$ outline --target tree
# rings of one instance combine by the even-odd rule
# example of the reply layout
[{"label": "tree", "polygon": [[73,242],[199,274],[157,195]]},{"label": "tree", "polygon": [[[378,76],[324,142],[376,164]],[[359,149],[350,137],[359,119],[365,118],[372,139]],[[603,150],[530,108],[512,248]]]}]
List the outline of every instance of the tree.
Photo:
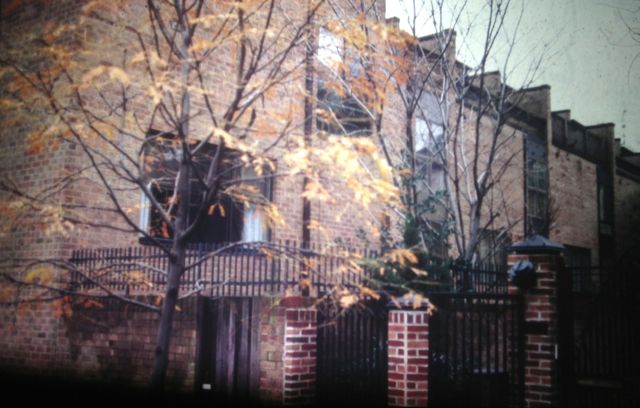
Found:
[{"label": "tree", "polygon": [[[321,183],[328,178],[350,193],[353,201],[366,208],[372,203],[394,202],[397,191],[389,181],[390,171],[370,140],[329,137],[313,145],[301,129],[309,120],[309,112],[300,108],[309,56],[315,51],[312,30],[323,0],[309,1],[302,11],[298,6],[273,0],[208,2],[203,0],[162,2],[150,0],[146,2],[88,2],[76,18],[55,20],[44,26],[33,27],[19,38],[9,34],[2,40],[1,63],[3,127],[27,135],[25,160],[61,156],[70,159],[62,166],[49,168],[52,174],[41,173],[41,185],[31,186],[5,175],[1,185],[7,212],[4,225],[5,239],[10,239],[10,232],[41,226],[60,241],[85,229],[95,235],[110,233],[113,240],[133,241],[139,236],[165,253],[169,259],[160,307],[124,293],[116,293],[94,277],[83,275],[100,290],[98,294],[77,293],[71,285],[73,276],[84,273],[66,260],[64,251],[48,256],[6,258],[2,277],[11,285],[2,298],[10,304],[51,301],[63,316],[69,309],[71,295],[90,303],[107,296],[160,313],[151,387],[161,391],[165,380],[174,314],[180,294],[180,277],[200,262],[185,263],[188,247],[209,223],[219,222],[237,206],[252,208],[258,224],[280,225],[287,219],[262,187],[267,180],[305,177],[304,198],[321,201],[329,193]],[[203,260],[237,244],[275,250],[259,232],[249,243],[229,227],[237,242],[201,255]],[[97,202],[82,196],[93,189],[104,195]],[[2,10],[7,13],[29,3],[16,0]],[[141,212],[146,213],[146,227],[133,218]],[[36,6],[52,6],[46,1]]]},{"label": "tree", "polygon": [[[542,59],[542,55],[533,60],[521,86],[515,89],[508,85],[513,67],[512,54],[517,45],[522,10],[513,10],[512,1],[488,1],[471,21],[466,20],[471,4],[463,2],[428,1],[410,3],[406,12],[410,34],[420,40],[402,51],[412,62],[395,83],[405,109],[407,187],[404,201],[407,207],[407,223],[418,231],[419,239],[415,241],[426,253],[435,241],[441,241],[450,234],[455,256],[467,262],[490,261],[480,255],[483,240],[489,240],[494,250],[505,243],[515,227],[525,222],[521,208],[514,208],[513,197],[508,196],[522,169],[518,162],[522,156],[522,142],[527,126],[513,126],[524,121],[521,114],[533,97],[525,91],[535,78]],[[470,33],[481,34],[473,65],[465,65],[456,60],[455,50],[470,48]],[[500,72],[489,71],[497,53],[501,53]],[[419,33],[425,31],[425,22],[435,34],[420,38]],[[539,210],[546,214],[550,209],[547,199]],[[545,171],[539,166],[541,182],[547,183]],[[529,134],[543,132],[529,126]],[[538,134],[543,141],[546,134]]]}]

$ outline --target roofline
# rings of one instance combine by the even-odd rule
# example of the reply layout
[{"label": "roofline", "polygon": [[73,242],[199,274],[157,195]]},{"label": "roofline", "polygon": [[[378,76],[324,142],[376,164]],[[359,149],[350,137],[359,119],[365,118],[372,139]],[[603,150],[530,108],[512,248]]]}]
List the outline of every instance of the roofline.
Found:
[{"label": "roofline", "polygon": [[589,129],[593,128],[608,127],[615,127],[615,123],[611,122],[604,122],[606,123],[601,123],[592,125],[584,126],[585,128]]}]

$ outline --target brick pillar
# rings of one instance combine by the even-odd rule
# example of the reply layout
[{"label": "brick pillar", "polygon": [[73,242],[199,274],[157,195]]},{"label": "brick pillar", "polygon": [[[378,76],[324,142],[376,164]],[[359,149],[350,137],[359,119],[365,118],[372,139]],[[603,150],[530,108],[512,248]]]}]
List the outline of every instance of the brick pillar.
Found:
[{"label": "brick pillar", "polygon": [[388,322],[388,405],[400,407],[426,406],[428,401],[428,379],[429,329],[427,310],[390,310]]},{"label": "brick pillar", "polygon": [[286,310],[284,349],[284,397],[283,401],[285,405],[293,405],[310,404],[314,402],[316,385],[316,363],[317,341],[317,315],[315,309],[305,308],[291,308]]},{"label": "brick pillar", "polygon": [[562,270],[563,264],[563,259],[558,253],[544,254],[522,254],[508,256],[509,268],[519,261],[529,261],[534,265],[536,280],[534,286],[527,289],[521,289],[510,284],[509,293],[521,293],[524,299],[525,323],[524,327],[525,373],[524,395],[526,407],[540,407],[559,406],[559,401],[558,373],[560,369],[559,360],[559,332],[558,315],[559,279],[558,272]]},{"label": "brick pillar", "polygon": [[262,318],[261,333],[260,381],[260,393],[262,401],[268,404],[278,405],[306,405],[314,402],[316,385],[317,318],[316,310],[304,305],[304,301],[297,298],[289,298],[283,300],[280,305],[272,306]]}]

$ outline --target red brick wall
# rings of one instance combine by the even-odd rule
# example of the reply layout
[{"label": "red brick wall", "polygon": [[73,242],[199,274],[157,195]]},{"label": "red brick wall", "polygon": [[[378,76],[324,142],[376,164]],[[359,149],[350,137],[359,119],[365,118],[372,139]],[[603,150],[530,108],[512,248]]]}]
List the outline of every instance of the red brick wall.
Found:
[{"label": "red brick wall", "polygon": [[284,405],[292,405],[311,404],[315,398],[316,380],[317,325],[317,310],[305,308],[292,308],[286,310],[285,321],[284,356],[283,362],[284,380]]},{"label": "red brick wall", "polygon": [[261,335],[260,368],[260,399],[266,403],[276,405],[298,405],[311,404],[315,397],[316,375],[316,359],[317,319],[316,310],[307,307],[274,305],[263,304],[263,311],[260,331]]},{"label": "red brick wall", "polygon": [[[53,316],[50,309],[33,307],[18,320],[16,329],[12,330],[11,322],[3,318],[3,328],[12,334],[4,334],[2,338],[10,343],[13,339],[12,353],[0,353],[0,364],[3,370],[21,372],[27,369],[29,374],[55,375],[57,380],[82,381],[98,381],[132,387],[143,387],[149,385],[159,318],[156,313],[131,306],[126,306],[116,301],[108,301],[100,308],[85,309],[81,306],[76,308],[71,316],[63,319]],[[177,312],[173,328],[167,376],[167,389],[171,391],[191,391],[194,385],[196,346],[196,325],[195,298],[181,304],[182,311]]]},{"label": "red brick wall", "polygon": [[[559,400],[558,375],[559,365],[555,353],[558,346],[558,275],[561,259],[554,255],[509,255],[508,260],[509,267],[521,260],[529,260],[537,266],[536,275],[537,279],[536,286],[523,292],[525,313],[525,401],[526,407],[558,406]],[[519,289],[510,286],[510,293],[518,293]]]},{"label": "red brick wall", "polygon": [[562,244],[590,249],[592,256],[592,264],[597,266],[598,252],[598,210],[596,165],[551,145],[549,152],[549,184],[553,218],[553,222],[550,231],[549,238]]},{"label": "red brick wall", "polygon": [[388,405],[393,406],[426,406],[428,401],[429,331],[428,315],[426,311],[391,310],[389,314],[388,339]]}]

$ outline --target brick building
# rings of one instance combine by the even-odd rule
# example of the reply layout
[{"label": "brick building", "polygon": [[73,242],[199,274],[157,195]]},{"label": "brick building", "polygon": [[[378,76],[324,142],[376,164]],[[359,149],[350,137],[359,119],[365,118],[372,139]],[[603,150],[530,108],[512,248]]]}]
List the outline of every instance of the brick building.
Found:
[{"label": "brick building", "polygon": [[[180,104],[166,103],[173,109],[153,109],[155,96],[171,98],[172,91],[179,92],[180,65],[167,57],[171,50],[155,42],[153,28],[132,18],[161,20],[145,2],[126,2],[113,7],[101,2],[19,2],[2,9],[2,34],[7,40],[4,96],[23,106],[4,112],[0,155],[3,184],[2,200],[12,217],[5,217],[0,245],[7,284],[3,284],[0,367],[5,374],[38,372],[70,379],[91,378],[118,384],[141,385],[149,382],[158,322],[157,312],[102,300],[90,307],[71,310],[64,297],[56,299],[54,307],[15,302],[13,296],[30,294],[9,288],[10,281],[57,285],[69,277],[70,270],[49,260],[75,261],[95,248],[110,248],[111,261],[131,263],[118,256],[153,252],[149,244],[170,246],[171,236],[161,210],[172,216],[173,179],[185,150],[175,140],[184,129],[179,123]],[[218,40],[199,33],[189,51],[202,58],[202,68],[189,67],[194,87],[188,133],[195,145],[193,172],[203,177],[225,135],[210,138],[213,129],[233,121],[225,157],[220,160],[225,182],[242,184],[244,191],[219,194],[210,202],[205,221],[193,231],[190,245],[213,247],[224,242],[272,242],[286,247],[380,247],[380,226],[390,223],[383,197],[395,195],[380,160],[370,123],[358,102],[331,84],[349,62],[344,36],[330,21],[349,21],[360,15],[384,28],[384,2],[377,3],[364,14],[346,1],[339,10],[310,1],[301,8],[293,2],[261,3],[251,14],[223,3],[207,2],[198,24],[229,35]],[[298,290],[299,272],[284,260],[271,270],[285,276],[260,299],[217,303],[202,297],[180,301],[172,339],[167,385],[172,390],[210,390],[212,377],[241,393],[277,403],[308,400],[314,385],[309,372],[315,365],[315,346],[303,344],[315,327],[315,313],[303,305],[278,305],[283,294]],[[216,319],[243,329],[229,336],[242,336],[243,348],[233,351],[233,341],[223,344],[233,359],[229,367],[251,365],[228,377],[212,369],[209,362],[224,350],[202,347],[203,342],[214,344],[228,334],[211,329]],[[58,128],[50,109],[31,98],[29,78],[56,84],[59,119],[71,130],[85,119],[80,139]],[[241,81],[235,79],[238,66],[255,71],[247,92],[234,108],[247,114],[241,118],[225,115],[225,108],[233,104]],[[404,145],[393,119],[380,123],[375,131],[384,133],[391,146],[387,152],[394,159]],[[239,51],[238,25],[227,29],[225,22],[242,20],[253,28],[245,32],[246,55]],[[234,263],[266,262],[267,255],[249,252],[249,261],[233,254]],[[152,260],[155,255],[143,259],[146,272],[167,267]],[[203,190],[193,174],[188,186],[196,198]],[[160,292],[153,290],[132,297],[147,303]],[[207,60],[196,45],[214,49]],[[308,367],[293,360],[307,353]],[[93,252],[90,258],[100,263],[108,258]],[[383,108],[394,119],[394,103]],[[171,14],[172,9],[161,9],[159,16]],[[190,220],[199,216],[189,207]],[[223,14],[227,6],[237,15]],[[67,72],[61,78],[57,63]],[[130,268],[122,277],[139,272]],[[90,113],[88,117],[73,116],[80,112]]]},{"label": "brick building", "polygon": [[[432,85],[422,98],[423,112],[417,116],[415,132],[426,140],[438,138],[449,140],[448,144],[419,156],[429,169],[425,196],[449,188],[445,179],[454,180],[453,151],[472,163],[476,154],[463,151],[461,145],[475,146],[475,130],[489,141],[493,138],[503,145],[494,153],[508,158],[502,162],[498,159],[492,166],[501,170],[488,192],[489,202],[480,218],[483,230],[477,247],[473,249],[477,261],[502,264],[506,261],[505,247],[534,234],[540,234],[565,245],[567,261],[570,266],[583,267],[612,265],[624,251],[625,243],[634,242],[628,235],[633,235],[623,220],[630,210],[622,205],[626,197],[632,196],[638,187],[638,155],[622,147],[614,135],[614,125],[610,123],[586,126],[570,118],[570,111],[551,111],[550,96],[552,90],[547,86],[515,90],[502,83],[499,71],[483,73],[483,89],[478,77],[472,77],[469,94],[464,101],[464,107],[456,112],[453,94],[446,103],[434,97],[442,90]],[[445,43],[448,53],[455,55],[455,33],[445,42],[439,34],[421,38],[420,43],[426,54],[436,54]],[[507,108],[487,114],[476,113],[484,108],[477,99],[482,92],[491,95],[508,95],[501,98]],[[442,208],[437,208],[426,217],[436,224],[451,223],[452,215]],[[483,152],[484,144],[478,154],[481,171],[488,169],[488,153]],[[469,198],[460,205],[463,220],[468,223]],[[450,237],[448,254],[455,257],[459,250]],[[460,62],[456,62],[461,79],[470,69]],[[451,114],[446,125],[441,112],[445,104]],[[468,125],[462,132],[456,129],[480,117],[479,125]],[[447,160],[438,156],[437,151],[446,149]],[[435,254],[443,250],[435,247]]]},{"label": "brick building", "polygon": [[[283,221],[267,224],[257,206],[229,204],[223,212],[214,206],[209,223],[195,233],[196,243],[215,244],[228,241],[300,242],[306,247],[323,244],[379,249],[381,227],[397,238],[399,221],[383,202],[365,206],[350,183],[367,181],[365,171],[347,174],[349,163],[362,160],[364,169],[382,173],[364,139],[380,150],[378,139],[365,136],[376,131],[387,139],[392,165],[400,163],[407,144],[402,128],[408,119],[420,133],[443,124],[427,95],[422,102],[426,116],[407,119],[395,92],[387,91],[381,123],[375,130],[355,97],[331,84],[331,79],[350,62],[346,45],[331,21],[356,17],[360,10],[350,10],[346,1],[341,9],[320,8],[314,18],[309,37],[313,45],[310,57],[303,41],[296,43],[287,57],[299,64],[255,106],[255,119],[240,121],[239,128],[259,128],[254,136],[258,149],[269,150],[264,167],[282,173],[296,164],[286,160],[292,149],[284,142],[269,148],[283,128],[292,146],[304,140],[317,148],[315,160],[328,166],[312,181],[299,174],[260,182],[255,166],[245,166],[234,177],[254,181],[253,188],[277,207]],[[521,91],[520,103],[501,131],[510,156],[519,158],[503,162],[504,172],[490,195],[505,206],[486,229],[487,233],[477,250],[494,261],[504,256],[502,246],[539,232],[571,248],[570,262],[595,264],[613,256],[612,236],[623,229],[614,213],[623,210],[621,196],[638,190],[638,169],[634,154],[615,146],[611,125],[585,127],[570,119],[567,112],[551,112],[548,86]],[[5,218],[0,243],[5,272],[26,279],[40,259],[69,259],[97,248],[120,248],[110,254],[148,254],[149,239],[166,238],[159,215],[150,210],[149,199],[169,200],[173,187],[161,182],[147,183],[147,194],[114,178],[112,192],[104,187],[97,172],[91,170],[84,148],[114,152],[113,146],[83,145],[64,137],[51,146],[38,148],[37,121],[32,119],[3,127],[0,143],[0,173],[3,178],[3,198],[13,216]],[[305,402],[313,397],[314,382],[316,313],[305,303],[279,303],[284,292],[296,285],[285,285],[258,300],[184,299],[173,333],[168,380],[170,388],[210,390],[211,382],[225,376],[209,364],[222,347],[238,355],[237,365],[248,365],[225,383],[274,403]],[[105,308],[90,308],[76,312],[76,318],[63,318],[37,305],[3,307],[0,316],[0,365],[4,371],[34,369],[52,374],[145,384],[149,378],[158,318],[155,313],[114,303]],[[118,68],[119,58],[135,59],[137,54],[114,52],[136,48],[129,44],[153,44],[153,37],[149,31],[129,29],[130,16],[149,14],[144,2],[128,2],[122,10],[105,9],[83,16],[81,2],[25,3],[3,14],[2,32],[15,47],[28,49],[35,40],[25,33],[46,34],[53,24],[81,22],[87,54],[77,53],[80,74],[97,64]],[[155,179],[163,179],[179,155],[172,146],[170,121],[155,120],[146,91],[154,84],[135,63],[127,81],[131,93],[141,92],[145,97],[128,99],[129,119],[141,124],[135,137],[124,134],[114,136],[114,146],[136,158],[150,153],[164,158],[165,169],[144,170]],[[223,47],[206,73],[204,82],[216,91],[216,106],[233,99],[234,51]],[[282,2],[273,11],[277,27],[302,25],[309,9]],[[189,124],[198,141],[209,135],[209,125],[203,115],[211,101],[194,97],[193,105],[198,111]],[[101,115],[110,116],[107,100],[119,98],[120,88],[107,86],[87,99]],[[202,321],[236,324],[242,348],[220,339],[225,336]],[[335,157],[319,155],[331,151],[337,133],[354,155]],[[103,210],[115,193],[132,226],[111,209]],[[440,164],[426,153],[431,183],[438,183]],[[327,199],[308,199],[314,181],[326,188]],[[378,2],[367,17],[381,25],[385,2]],[[203,162],[216,155],[214,143],[202,145]],[[487,84],[499,85],[499,74],[486,74]],[[39,119],[47,107],[36,106],[30,114]],[[490,133],[494,124],[485,117],[480,127]],[[39,204],[33,208],[24,203],[34,196]],[[429,49],[431,38],[423,38],[420,44]],[[235,161],[249,150],[240,146]],[[240,265],[256,265],[256,260],[243,260]],[[113,168],[105,173],[106,178],[117,176]],[[216,343],[217,349],[207,349],[203,343]],[[3,124],[10,121],[9,113],[2,113]],[[437,222],[441,214],[437,210],[430,221]],[[117,69],[101,74],[117,76]],[[145,142],[151,136],[159,143]],[[474,110],[472,102],[463,109]],[[448,51],[454,59],[455,47]],[[372,184],[373,192],[382,185]]]}]

